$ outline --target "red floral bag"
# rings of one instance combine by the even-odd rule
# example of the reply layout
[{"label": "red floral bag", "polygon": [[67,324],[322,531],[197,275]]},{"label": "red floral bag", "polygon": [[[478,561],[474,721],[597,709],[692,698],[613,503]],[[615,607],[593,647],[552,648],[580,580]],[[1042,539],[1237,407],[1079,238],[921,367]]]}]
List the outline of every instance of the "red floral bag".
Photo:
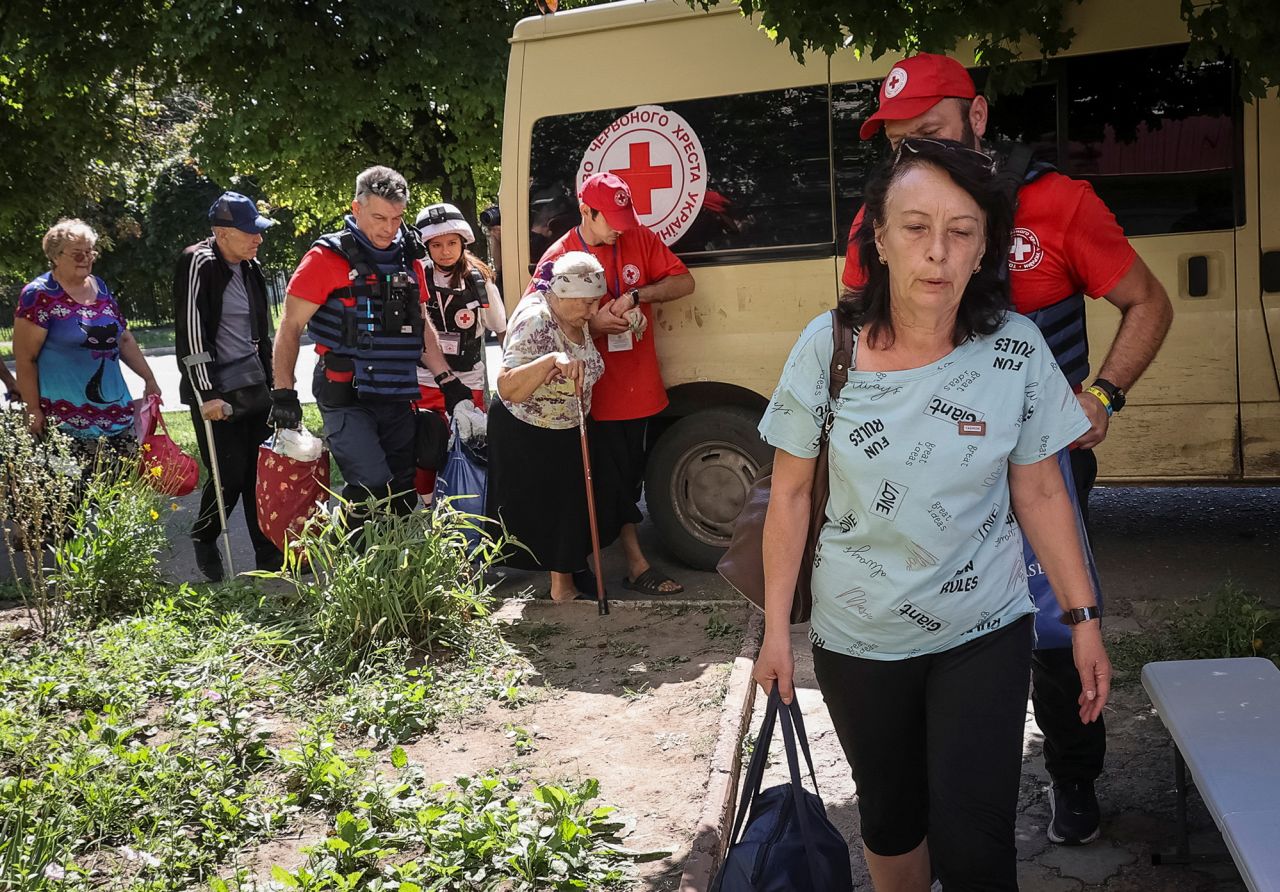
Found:
[{"label": "red floral bag", "polygon": [[141,438],[140,457],[140,473],[153,488],[168,496],[185,496],[194,491],[199,484],[199,467],[196,459],[184,452],[170,437],[162,414],[151,406],[150,417],[144,424],[151,429]]},{"label": "red floral bag", "polygon": [[257,470],[256,499],[259,528],[283,552],[286,547],[286,540],[298,534],[319,503],[324,504],[329,497],[330,472],[329,453],[325,449],[315,461],[300,461],[278,453],[266,444],[259,446]]}]

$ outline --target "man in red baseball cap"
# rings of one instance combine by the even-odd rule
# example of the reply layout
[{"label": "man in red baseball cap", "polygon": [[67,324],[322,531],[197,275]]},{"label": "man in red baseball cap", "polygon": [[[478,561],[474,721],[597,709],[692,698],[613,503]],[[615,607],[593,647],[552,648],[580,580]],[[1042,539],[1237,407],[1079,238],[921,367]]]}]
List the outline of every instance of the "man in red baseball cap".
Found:
[{"label": "man in red baseball cap", "polygon": [[[667,407],[668,399],[654,346],[653,305],[685,297],[694,291],[694,277],[662,240],[638,219],[627,182],[612,172],[598,172],[585,178],[579,188],[580,223],[550,246],[537,265],[538,270],[571,250],[591,253],[603,265],[608,291],[588,325],[596,346],[605,361],[604,376],[594,385],[591,404],[593,461],[597,452],[612,465],[598,476],[621,481],[634,505],[619,534],[629,570],[622,587],[650,596],[681,593],[684,587],[652,566],[640,548],[635,525],[643,518],[638,506],[644,479],[648,420]],[[575,574],[575,582],[584,593],[595,593],[594,582]]]},{"label": "man in red baseball cap", "polygon": [[[1098,472],[1092,448],[1106,437],[1110,418],[1124,406],[1125,394],[1151,363],[1171,323],[1173,310],[1164,288],[1133,249],[1113,215],[1088,183],[1064,176],[1045,163],[1029,163],[1031,154],[1011,152],[1007,162],[1020,153],[1018,198],[1008,267],[1014,308],[1037,324],[1093,427],[1071,447],[1071,474],[1082,516],[1087,521],[1088,496]],[[1106,746],[1104,721],[1083,724],[1077,714],[1081,685],[1072,655],[1068,627],[1058,623],[1060,609],[1032,551],[1027,547],[1028,578],[1037,606],[1037,649],[1033,658],[1033,707],[1044,741],[1046,767],[1051,777],[1049,840],[1074,846],[1094,841],[1100,835],[1100,811],[1093,785],[1102,770]],[[860,137],[869,139],[882,129],[895,150],[905,139],[949,139],[981,151],[990,111],[963,65],[948,57],[923,53],[896,63],[881,86],[878,110],[861,126]],[[1086,297],[1107,299],[1122,313],[1120,326],[1096,378],[1087,388],[1089,361],[1085,322]],[[851,229],[843,278],[845,299],[855,299],[864,279],[855,236],[863,224],[860,211]]]},{"label": "man in red baseball cap", "polygon": [[[924,116],[945,99],[961,100],[955,107],[969,113],[975,103],[978,107],[984,124],[986,117],[986,99],[977,95],[974,84],[967,70],[957,61],[949,57],[926,53],[904,59],[894,67],[881,85],[878,110],[860,128],[860,139],[870,139],[887,121],[902,122]],[[913,135],[921,136],[938,135],[913,124]],[[967,145],[976,143],[970,126],[969,139],[957,138]]]}]

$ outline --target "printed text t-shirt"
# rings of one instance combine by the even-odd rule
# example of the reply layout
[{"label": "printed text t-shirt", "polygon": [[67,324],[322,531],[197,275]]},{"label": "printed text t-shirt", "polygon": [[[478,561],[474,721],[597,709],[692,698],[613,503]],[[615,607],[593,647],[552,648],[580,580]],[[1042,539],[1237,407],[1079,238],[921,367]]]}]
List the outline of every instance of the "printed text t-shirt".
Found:
[{"label": "printed text t-shirt", "polygon": [[[1012,313],[996,333],[968,341],[924,369],[862,373],[854,369],[836,404],[830,439],[830,498],[813,574],[812,640],[826,649],[863,658],[893,660],[950,649],[1033,611],[1025,576],[1020,529],[1011,511],[1007,463],[1029,464],[1050,457],[1089,429],[1089,424],[1034,324]],[[791,353],[759,429],[766,442],[799,457],[816,457],[827,401],[827,378],[833,346],[831,316],[825,313],[807,326]],[[962,431],[960,421],[980,423]]]}]

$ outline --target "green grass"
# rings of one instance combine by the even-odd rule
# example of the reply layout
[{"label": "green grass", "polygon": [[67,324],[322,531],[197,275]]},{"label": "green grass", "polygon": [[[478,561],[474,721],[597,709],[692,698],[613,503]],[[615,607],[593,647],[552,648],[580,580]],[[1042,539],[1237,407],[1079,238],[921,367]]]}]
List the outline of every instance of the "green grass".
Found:
[{"label": "green grass", "polygon": [[[187,453],[198,458],[198,450],[192,418],[189,410],[183,408],[162,413],[171,438]],[[303,425],[313,434],[319,437],[322,427],[322,419],[317,404],[312,403],[303,405]],[[344,481],[337,463],[331,459],[331,488],[336,491],[342,488]],[[201,462],[201,486],[205,481],[208,474]]]},{"label": "green grass", "polygon": [[[280,887],[331,890],[419,889],[602,890],[626,886],[627,864],[641,857],[621,851],[610,809],[595,805],[599,785],[587,778],[574,785],[533,784],[492,771],[448,785],[433,784],[400,745],[503,699],[528,676],[529,666],[486,618],[470,621],[468,639],[452,659],[406,670],[417,656],[402,642],[374,652],[353,672],[330,660],[327,649],[316,646],[306,609],[289,598],[274,600],[245,585],[176,589],[134,613],[19,642],[0,653],[0,781],[0,889],[87,890],[109,876],[115,889],[237,891],[252,889],[239,854],[272,836],[327,824],[300,867],[270,870]],[[535,747],[532,736],[515,731],[516,753]]]}]

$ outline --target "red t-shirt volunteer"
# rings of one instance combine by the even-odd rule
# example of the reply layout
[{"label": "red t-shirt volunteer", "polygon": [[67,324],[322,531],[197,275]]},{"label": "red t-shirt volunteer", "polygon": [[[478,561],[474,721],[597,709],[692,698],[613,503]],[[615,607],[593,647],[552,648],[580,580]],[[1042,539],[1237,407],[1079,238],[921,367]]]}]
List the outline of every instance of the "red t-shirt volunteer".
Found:
[{"label": "red t-shirt volunteer", "polygon": [[[605,359],[605,374],[593,387],[591,414],[596,420],[611,421],[646,418],[656,414],[669,405],[666,390],[662,380],[654,344],[653,307],[648,303],[641,303],[640,308],[649,324],[643,338],[630,337],[631,349],[610,349],[607,335],[595,339],[596,346]],[[601,302],[612,299],[634,288],[639,288],[670,277],[688,273],[688,269],[651,230],[643,226],[637,226],[622,233],[615,245],[588,246],[581,237],[577,228],[572,229],[546,250],[538,265],[554,260],[570,251],[585,251],[594,255],[604,268],[608,292]]]},{"label": "red t-shirt volunteer", "polygon": [[[1016,311],[1026,314],[1050,305],[1080,291],[1096,299],[1109,293],[1132,266],[1137,255],[1117,221],[1089,183],[1050,171],[1019,189],[1009,261],[1013,305]],[[856,290],[865,280],[858,258],[854,236],[864,217],[860,209],[851,227],[842,282],[846,287]]]}]

